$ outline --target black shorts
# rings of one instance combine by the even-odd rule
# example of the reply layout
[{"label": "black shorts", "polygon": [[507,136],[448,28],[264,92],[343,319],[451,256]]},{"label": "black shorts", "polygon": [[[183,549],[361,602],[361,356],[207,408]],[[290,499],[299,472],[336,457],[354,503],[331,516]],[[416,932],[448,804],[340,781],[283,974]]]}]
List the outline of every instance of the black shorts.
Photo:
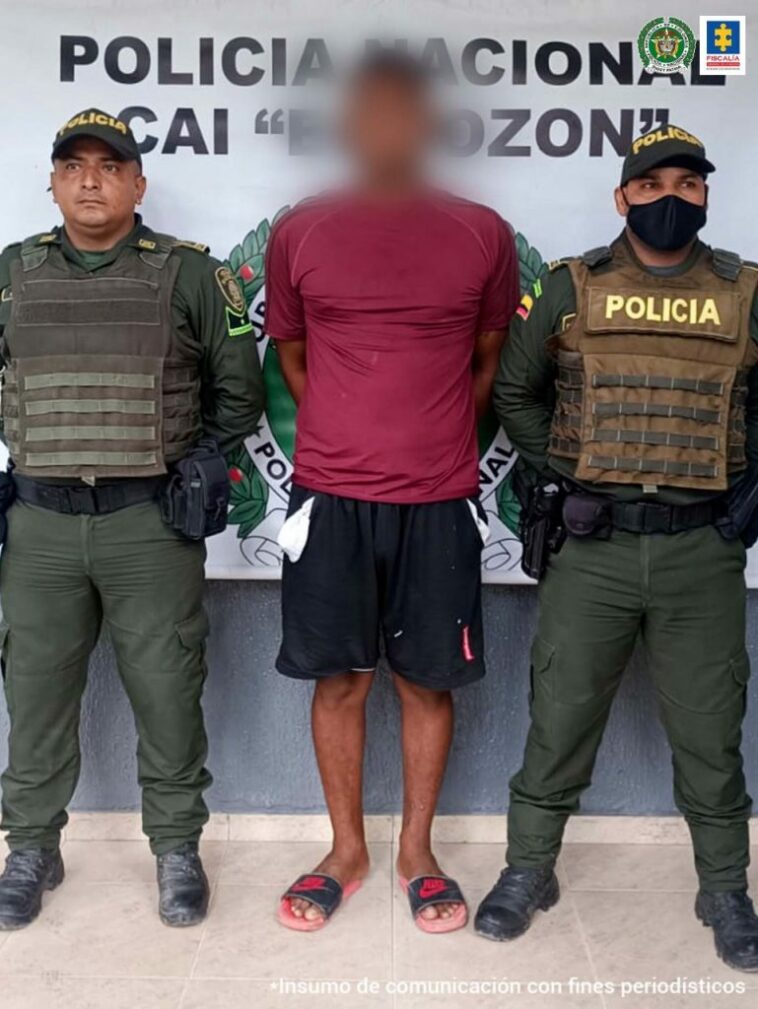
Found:
[{"label": "black shorts", "polygon": [[[351,671],[373,671],[378,662],[381,633],[390,667],[408,680],[432,689],[449,689],[480,679],[484,674],[481,599],[481,536],[468,499],[412,505],[367,502],[318,493],[294,485],[287,516],[292,516],[313,497],[306,544],[297,562],[285,557],[282,584],[283,639],[276,665],[281,674],[296,678],[315,679]],[[478,501],[471,499],[481,520],[485,515]]]}]

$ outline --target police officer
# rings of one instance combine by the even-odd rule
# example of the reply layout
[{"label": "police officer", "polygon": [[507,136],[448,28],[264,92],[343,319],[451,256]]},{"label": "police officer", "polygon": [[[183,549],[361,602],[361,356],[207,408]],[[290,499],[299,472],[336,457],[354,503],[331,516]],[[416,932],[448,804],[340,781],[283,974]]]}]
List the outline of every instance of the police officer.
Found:
[{"label": "police officer", "polygon": [[[690,827],[700,885],[695,912],[713,930],[718,953],[732,968],[758,970],[758,921],[747,893],[749,797],[746,793],[740,749],[749,667],[745,644],[745,547],[729,519],[730,487],[743,488],[748,463],[758,459],[758,345],[757,268],[732,253],[708,247],[696,237],[706,221],[707,175],[714,170],[699,139],[670,125],[636,139],[625,161],[614,201],[626,228],[610,246],[553,264],[549,273],[521,302],[495,385],[495,410],[542,492],[561,493],[565,543],[549,560],[540,593],[540,619],[532,650],[531,724],[522,767],[511,783],[506,868],[477,911],[476,930],[490,939],[512,939],[526,931],[537,909],[548,910],[560,897],[554,870],[565,824],[587,786],[612,702],[639,634],[646,647],[673,758],[676,802]],[[562,538],[554,528],[548,539],[556,548]]]},{"label": "police officer", "polygon": [[202,605],[205,547],[162,522],[159,500],[166,487],[168,470],[208,436],[226,453],[253,431],[263,407],[262,379],[243,296],[229,270],[207,256],[208,248],[151,231],[134,212],[146,189],[139,149],[127,124],[94,108],[75,116],[55,135],[50,186],[64,225],[5,248],[0,258],[0,323],[3,363],[2,422],[12,462],[16,499],[6,513],[7,533],[0,572],[3,671],[10,720],[9,765],[2,778],[2,824],[11,851],[0,881],[0,930],[22,928],[39,914],[43,891],[55,888],[64,878],[59,841],[80,769],[78,727],[89,656],[105,623],[136,720],[144,828],[157,859],[160,917],[167,926],[190,926],[205,918],[209,889],[198,853],[198,841],[208,816],[202,793],[212,780],[205,766],[207,748],[201,706],[208,621]]}]

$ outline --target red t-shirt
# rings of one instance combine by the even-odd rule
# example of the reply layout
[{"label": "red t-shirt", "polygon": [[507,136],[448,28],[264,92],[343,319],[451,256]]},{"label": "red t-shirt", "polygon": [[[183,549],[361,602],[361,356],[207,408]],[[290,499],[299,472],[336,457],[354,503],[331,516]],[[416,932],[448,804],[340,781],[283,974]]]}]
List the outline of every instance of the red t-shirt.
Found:
[{"label": "red t-shirt", "polygon": [[398,503],[423,503],[477,495],[479,482],[472,362],[475,338],[481,332],[506,328],[519,302],[518,260],[512,232],[493,209],[437,192],[402,204],[378,207],[341,196],[320,197],[298,205],[279,222],[269,238],[266,267],[265,329],[274,340],[306,340],[307,382],[297,418],[294,481],[308,489],[356,499]]}]

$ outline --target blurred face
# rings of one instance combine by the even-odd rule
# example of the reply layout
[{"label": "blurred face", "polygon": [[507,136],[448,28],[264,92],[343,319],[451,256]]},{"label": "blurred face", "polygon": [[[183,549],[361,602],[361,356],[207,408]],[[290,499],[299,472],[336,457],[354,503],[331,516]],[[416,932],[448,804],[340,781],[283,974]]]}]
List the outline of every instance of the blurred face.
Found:
[{"label": "blurred face", "polygon": [[344,129],[347,146],[362,173],[374,179],[399,180],[421,174],[433,134],[433,114],[422,88],[389,76],[369,77],[358,83],[349,97]]},{"label": "blurred face", "polygon": [[623,216],[627,214],[629,205],[651,203],[665,196],[673,195],[699,206],[704,206],[706,202],[707,188],[704,178],[688,168],[667,166],[653,169],[645,175],[631,180],[623,187],[618,187],[615,192],[615,200],[618,212]]},{"label": "blurred face", "polygon": [[73,142],[61,158],[56,158],[50,178],[54,200],[59,206],[66,225],[73,225],[80,231],[102,234],[121,229],[133,219],[135,206],[141,202],[146,188],[146,182],[136,162],[118,161],[114,152],[106,143],[94,138],[82,138]]}]

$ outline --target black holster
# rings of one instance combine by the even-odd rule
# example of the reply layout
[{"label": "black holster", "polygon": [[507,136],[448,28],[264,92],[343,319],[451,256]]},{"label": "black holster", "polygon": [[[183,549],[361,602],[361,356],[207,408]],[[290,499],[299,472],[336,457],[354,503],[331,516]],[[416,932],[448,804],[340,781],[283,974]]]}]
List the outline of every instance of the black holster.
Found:
[{"label": "black holster", "polygon": [[752,547],[758,539],[758,464],[752,463],[744,474],[724,497],[724,513],[715,521],[715,526],[724,539],[729,540],[741,539],[747,548]]},{"label": "black holster", "polygon": [[15,499],[16,495],[16,489],[14,480],[12,474],[12,465],[9,465],[8,472],[0,472],[0,545],[5,543],[7,536],[7,526],[6,513]]},{"label": "black holster", "polygon": [[226,461],[213,438],[203,438],[183,459],[172,466],[169,482],[160,500],[162,518],[167,525],[191,540],[200,540],[221,532],[226,528],[230,493],[230,486]]},{"label": "black holster", "polygon": [[608,539],[612,533],[613,524],[612,503],[610,499],[594,495],[571,492],[565,496],[562,508],[563,521],[567,534],[575,538],[585,538]]},{"label": "black holster", "polygon": [[522,544],[521,568],[527,576],[539,581],[545,573],[551,553],[558,553],[565,540],[565,529],[562,521],[561,508],[564,492],[558,482],[549,482],[541,478],[535,479],[535,473],[530,477],[525,469],[518,466],[514,469],[513,488],[521,506],[519,533]]}]

